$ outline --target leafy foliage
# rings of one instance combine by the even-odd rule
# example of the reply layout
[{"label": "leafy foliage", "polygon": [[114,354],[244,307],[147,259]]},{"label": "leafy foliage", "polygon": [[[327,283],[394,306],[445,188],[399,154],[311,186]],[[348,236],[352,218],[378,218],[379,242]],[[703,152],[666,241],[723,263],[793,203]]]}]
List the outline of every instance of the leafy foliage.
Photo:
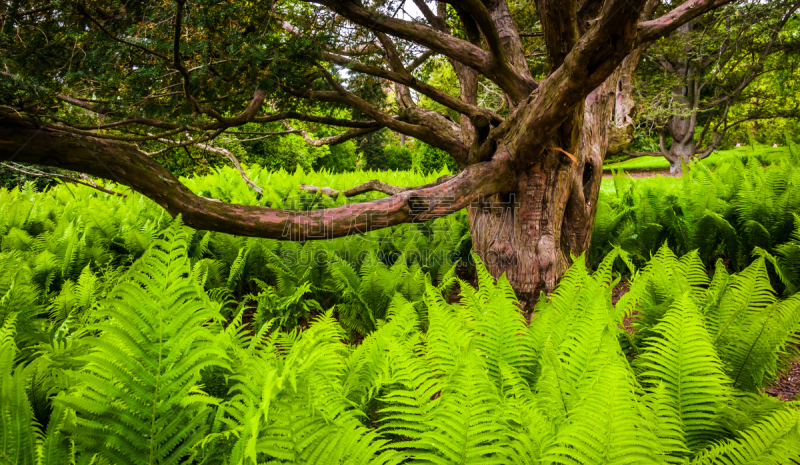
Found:
[{"label": "leafy foliage", "polygon": [[668,178],[652,178],[640,181],[627,178],[621,173],[614,174],[613,189],[601,192],[589,261],[596,265],[615,247],[623,248],[638,265],[645,262],[666,242],[676,253],[685,254],[696,249],[705,266],[713,265],[719,259],[723,259],[729,268],[738,271],[744,269],[754,258],[752,252],[758,248],[780,257],[779,262],[782,284],[791,294],[800,282],[797,247],[798,239],[796,213],[800,208],[800,169],[784,156],[769,167],[762,167],[751,158],[746,162],[735,158],[720,164],[712,171],[701,162],[693,164],[693,168],[680,179]]},{"label": "leafy foliage", "polygon": [[[330,242],[287,243],[193,231],[138,197],[114,198],[93,194],[78,200],[59,188],[50,203],[33,201],[35,193],[2,192],[3,250],[0,259],[4,325],[0,339],[2,457],[12,463],[334,463],[499,463],[785,463],[800,452],[796,403],[769,400],[761,391],[795,354],[800,321],[800,297],[776,294],[771,274],[791,268],[790,254],[762,254],[740,272],[731,274],[720,260],[709,277],[700,250],[679,257],[662,243],[647,262],[617,247],[592,270],[579,258],[550,297],[540,299],[530,323],[520,314],[513,291],[504,277],[494,280],[477,258],[477,283],[460,280],[453,263],[434,260],[438,252],[454,253],[469,243],[463,215]],[[610,292],[616,284],[615,263],[624,263],[632,277],[630,292],[613,305]],[[194,186],[235,196],[250,193],[224,190],[228,178],[212,175]],[[622,329],[624,318],[633,318],[633,335]],[[312,197],[303,202],[340,202]]]}]

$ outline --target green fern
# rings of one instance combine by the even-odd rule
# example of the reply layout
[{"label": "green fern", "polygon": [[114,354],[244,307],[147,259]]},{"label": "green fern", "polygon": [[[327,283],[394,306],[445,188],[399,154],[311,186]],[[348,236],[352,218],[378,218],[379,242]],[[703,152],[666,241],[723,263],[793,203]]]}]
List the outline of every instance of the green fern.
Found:
[{"label": "green fern", "polygon": [[499,384],[501,379],[500,368],[501,363],[524,371],[524,367],[530,365],[534,357],[532,344],[526,327],[526,323],[519,310],[514,292],[505,276],[501,276],[496,283],[477,256],[475,258],[478,271],[479,287],[477,291],[464,282],[462,288],[463,301],[465,308],[461,311],[470,328],[476,335],[473,339],[473,345],[482,354],[492,380]]},{"label": "green fern", "polygon": [[20,365],[15,367],[14,361],[17,355],[17,351],[14,341],[14,329],[15,317],[10,317],[0,330],[0,462],[17,465],[59,465],[72,462],[74,458],[70,441],[63,433],[66,411],[57,407],[51,415],[46,429],[42,432],[36,421],[26,391],[27,378],[24,367]]},{"label": "green fern", "polygon": [[501,400],[499,394],[488,376],[486,366],[476,353],[467,356],[451,376],[448,385],[441,393],[441,400],[431,413],[430,421],[425,425],[428,430],[403,446],[415,449],[410,454],[414,459],[424,463],[447,464],[508,464],[509,442],[504,433],[503,418],[497,418]]},{"label": "green fern", "polygon": [[166,233],[166,240],[158,242],[128,273],[124,281],[116,286],[98,312],[98,317],[107,318],[93,328],[100,335],[90,342],[96,349],[84,358],[88,365],[73,376],[84,383],[68,394],[60,395],[56,400],[77,412],[75,438],[87,450],[95,450],[113,463],[150,464],[180,463],[202,439],[211,399],[204,395],[197,384],[202,368],[224,364],[224,354],[213,345],[206,325],[219,317],[208,309],[195,281],[189,278],[191,272],[186,254],[186,237],[182,232]]},{"label": "green fern", "polygon": [[35,463],[35,453],[36,433],[33,427],[34,422],[32,410],[25,391],[25,378],[22,367],[15,368],[15,359],[17,352],[14,340],[14,324],[17,317],[11,316],[0,330],[0,457],[4,463],[26,465]]},{"label": "green fern", "polygon": [[690,450],[696,451],[721,436],[721,429],[718,424],[717,416],[728,395],[728,380],[722,370],[722,364],[717,355],[710,336],[703,324],[698,309],[687,293],[677,300],[668,310],[661,321],[654,329],[655,336],[650,339],[648,349],[643,353],[637,366],[640,371],[639,379],[653,392],[663,388],[670,400],[663,405],[672,421],[680,426],[685,435],[683,439]]},{"label": "green fern", "polygon": [[766,463],[773,464],[786,464],[794,462],[800,454],[800,430],[797,425],[800,418],[800,412],[794,409],[779,411],[763,421],[741,433],[741,438],[728,440],[721,443],[700,454],[692,461],[692,465],[724,465]]},{"label": "green fern", "polygon": [[545,463],[576,464],[599,463],[610,464],[633,463],[660,463],[661,447],[654,433],[655,425],[645,417],[645,407],[637,397],[633,389],[634,379],[633,374],[620,355],[616,340],[606,334],[596,361],[592,362],[593,380],[583,391],[581,397],[570,411],[567,419],[559,430],[552,445],[547,449]]}]

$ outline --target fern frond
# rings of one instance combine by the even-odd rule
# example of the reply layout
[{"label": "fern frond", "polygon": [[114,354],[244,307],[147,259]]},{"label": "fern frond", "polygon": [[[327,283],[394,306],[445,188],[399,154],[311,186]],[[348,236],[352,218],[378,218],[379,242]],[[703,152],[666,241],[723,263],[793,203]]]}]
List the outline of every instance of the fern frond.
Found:
[{"label": "fern frond", "polygon": [[545,463],[574,464],[589,464],[660,463],[660,446],[653,432],[655,427],[644,414],[644,407],[637,398],[633,389],[634,380],[632,372],[622,356],[615,338],[607,333],[600,348],[596,351],[597,359],[593,363],[594,381],[583,390],[580,399],[570,411],[567,419],[558,432],[545,457]]},{"label": "fern frond", "polygon": [[741,273],[735,276],[734,281],[722,297],[717,313],[716,319],[719,323],[715,329],[714,339],[715,345],[721,348],[726,347],[735,337],[737,325],[750,315],[762,312],[775,303],[776,297],[771,286],[763,256],[755,261]]},{"label": "fern frond", "polygon": [[166,233],[167,240],[157,242],[127,273],[125,281],[115,286],[97,316],[107,318],[94,327],[101,335],[90,342],[96,349],[84,358],[89,364],[74,376],[85,383],[69,394],[59,395],[57,401],[76,411],[76,439],[89,450],[95,450],[112,462],[122,464],[160,464],[179,463],[203,437],[205,420],[209,413],[208,398],[200,395],[197,385],[202,368],[224,365],[225,355],[210,342],[212,338],[205,325],[219,317],[205,308],[200,289],[192,278],[186,251],[185,233]]},{"label": "fern frond", "polygon": [[727,380],[722,370],[722,365],[712,344],[711,338],[704,326],[699,311],[688,294],[675,301],[653,331],[657,335],[649,339],[649,345],[638,362],[638,367],[641,371],[638,377],[653,393],[660,385],[668,397],[662,407],[671,411],[672,421],[680,424],[685,434],[684,439],[689,449],[695,451],[719,437],[721,432],[717,422],[718,413],[728,394]]},{"label": "fern frond", "polygon": [[[787,300],[774,304],[759,312],[749,314],[745,320],[733,330],[736,334],[720,354],[735,388],[755,392],[779,369],[778,364],[782,354],[790,344],[791,339],[800,327],[800,293]],[[790,350],[796,353],[797,349]]]},{"label": "fern frond", "polygon": [[[534,357],[532,344],[524,318],[519,310],[514,292],[505,276],[501,276],[495,283],[482,263],[477,262],[479,276],[483,275],[479,292],[481,299],[480,303],[473,299],[464,299],[464,310],[468,316],[468,326],[476,336],[472,339],[474,347],[478,349],[483,356],[491,378],[499,385],[501,380],[500,369],[501,362],[520,370],[530,364]],[[429,287],[429,296],[435,293],[435,289]]]},{"label": "fern frond", "polygon": [[411,455],[417,460],[435,464],[507,464],[510,449],[501,420],[497,415],[500,410],[500,398],[493,382],[488,378],[486,368],[475,354],[471,354],[453,374],[426,426],[428,430],[403,445],[414,449]]},{"label": "fern frond", "polygon": [[796,460],[800,454],[800,430],[797,423],[800,418],[800,411],[793,409],[776,412],[768,418],[741,433],[741,439],[730,439],[701,452],[692,462],[693,465],[730,465],[763,463],[776,464],[788,464]]},{"label": "fern frond", "polygon": [[34,465],[35,461],[35,446],[36,436],[33,426],[34,422],[33,413],[25,391],[25,378],[22,367],[15,367],[15,360],[17,353],[14,328],[16,316],[9,316],[0,331],[0,459],[7,464]]}]

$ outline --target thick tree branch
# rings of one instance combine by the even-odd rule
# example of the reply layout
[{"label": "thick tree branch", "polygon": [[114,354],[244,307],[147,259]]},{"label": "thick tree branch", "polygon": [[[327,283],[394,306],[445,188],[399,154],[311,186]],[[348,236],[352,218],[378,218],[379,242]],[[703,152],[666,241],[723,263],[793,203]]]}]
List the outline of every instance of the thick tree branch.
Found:
[{"label": "thick tree branch", "polygon": [[488,52],[472,44],[422,24],[413,22],[396,19],[368,9],[359,5],[355,1],[347,0],[310,0],[311,2],[324,5],[354,23],[373,31],[382,32],[417,43],[437,52],[461,62],[468,66],[480,71],[488,68],[490,60]]},{"label": "thick tree branch", "polygon": [[536,0],[539,15],[548,52],[548,57],[551,70],[555,70],[559,67],[578,41],[580,34],[578,27],[578,6],[575,0]]},{"label": "thick tree branch", "polygon": [[491,60],[498,64],[507,62],[505,50],[494,20],[485,5],[481,0],[461,0],[457,3],[471,16],[479,28],[482,34],[490,54]]},{"label": "thick tree branch", "polygon": [[644,21],[639,24],[639,35],[638,40],[640,44],[650,42],[667,35],[675,31],[682,25],[714,9],[732,2],[734,0],[689,0],[661,17],[648,21]]},{"label": "thick tree branch", "polygon": [[[290,211],[257,206],[228,204],[201,197],[193,193],[164,168],[132,145],[89,137],[78,137],[63,132],[39,130],[32,124],[0,118],[0,160],[5,161],[12,157],[21,162],[68,169],[114,180],[130,187],[155,201],[174,216],[181,215],[188,226],[238,235],[288,240],[303,240],[324,239],[361,233],[414,221],[426,221],[444,216],[466,207],[476,199],[503,191],[508,188],[506,181],[513,174],[507,158],[500,157],[489,162],[471,166],[444,183],[431,187],[408,190],[396,195],[374,201],[322,210],[302,211]],[[31,137],[36,137],[36,143],[25,144]]]},{"label": "thick tree branch", "polygon": [[542,82],[538,92],[525,101],[514,115],[493,132],[477,153],[477,160],[486,159],[495,149],[501,138],[509,141],[508,149],[524,167],[543,155],[550,141],[557,133],[562,123],[573,117],[576,106],[582,103],[588,94],[602,84],[631,51],[636,43],[640,13],[647,0],[608,0],[604,5],[599,19],[578,42],[566,57],[563,64]]},{"label": "thick tree branch", "polygon": [[536,87],[536,82],[531,78],[520,75],[505,63],[495,62],[488,52],[473,44],[444,33],[424,24],[396,19],[370,10],[361,6],[353,0],[308,0],[328,7],[354,23],[373,31],[386,33],[421,45],[461,63],[481,73],[517,100],[524,98]]},{"label": "thick tree branch", "polygon": [[[399,53],[391,39],[386,34],[378,32],[376,34],[385,52],[385,55],[392,71],[401,75],[410,76],[406,70]],[[400,83],[395,83],[395,89],[396,97],[395,99],[400,106],[407,108],[415,106],[415,105],[408,86]]]}]

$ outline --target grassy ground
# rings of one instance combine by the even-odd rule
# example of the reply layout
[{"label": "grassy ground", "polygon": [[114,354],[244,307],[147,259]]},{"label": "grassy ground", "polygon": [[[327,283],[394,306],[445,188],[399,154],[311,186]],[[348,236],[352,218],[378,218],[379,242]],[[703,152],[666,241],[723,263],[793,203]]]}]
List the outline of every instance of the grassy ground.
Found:
[{"label": "grassy ground", "polygon": [[[756,145],[755,150],[748,146],[741,147],[730,150],[723,150],[715,152],[701,162],[711,167],[732,157],[758,157],[762,164],[768,164],[773,157],[788,155],[789,153],[787,146],[775,148],[771,146]],[[623,170],[645,170],[660,171],[669,169],[669,163],[664,157],[638,157],[623,162],[604,164],[604,170],[620,169]]]}]

